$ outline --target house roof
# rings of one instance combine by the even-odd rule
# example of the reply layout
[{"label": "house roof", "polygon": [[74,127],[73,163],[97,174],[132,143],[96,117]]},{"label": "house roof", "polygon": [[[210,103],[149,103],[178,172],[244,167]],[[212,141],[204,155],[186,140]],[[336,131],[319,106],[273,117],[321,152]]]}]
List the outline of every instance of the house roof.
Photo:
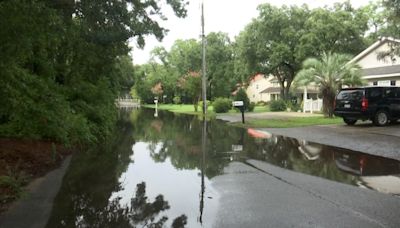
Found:
[{"label": "house roof", "polygon": [[388,66],[372,68],[367,68],[362,70],[362,74],[364,77],[371,76],[375,76],[400,75],[400,65],[391,65],[393,66]]},{"label": "house roof", "polygon": [[387,42],[391,42],[400,43],[400,41],[399,39],[395,39],[390,37],[383,37],[377,41],[366,49],[356,56],[351,60],[350,59],[349,63],[357,62],[364,57],[382,45]]}]

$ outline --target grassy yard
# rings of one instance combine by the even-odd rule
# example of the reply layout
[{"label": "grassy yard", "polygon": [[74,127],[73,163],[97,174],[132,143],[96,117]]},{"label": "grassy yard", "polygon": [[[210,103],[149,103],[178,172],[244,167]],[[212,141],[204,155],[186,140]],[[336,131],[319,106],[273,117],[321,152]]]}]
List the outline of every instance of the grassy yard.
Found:
[{"label": "grassy yard", "polygon": [[[247,119],[245,124],[237,123],[232,123],[232,125],[237,126],[243,127],[262,128],[279,128],[302,127],[307,126],[318,125],[339,124],[343,122],[341,118],[327,118],[320,116],[314,117],[293,117],[291,118],[287,117],[283,117],[280,119]],[[194,112],[194,106],[190,104],[183,104],[179,105],[173,104],[159,104],[158,107],[159,110],[167,110],[172,112],[188,114],[193,115],[202,115],[201,107],[199,107],[198,112]],[[269,112],[269,106],[255,106],[254,113]],[[209,106],[207,116],[209,117],[213,117],[217,114],[213,110],[213,106]],[[144,107],[155,108],[155,105],[144,105]],[[229,113],[237,113],[239,112],[235,109],[229,111]]]},{"label": "grassy yard", "polygon": [[[167,110],[172,112],[188,114],[193,115],[202,115],[202,110],[200,106],[199,105],[198,110],[196,113],[192,104],[159,104],[158,107],[159,110]],[[209,106],[207,110],[209,112],[207,113],[209,116],[213,116],[215,115],[215,111],[214,113],[212,106]],[[144,107],[151,108],[155,108],[155,105],[151,105],[145,104],[147,105],[143,105]]]},{"label": "grassy yard", "polygon": [[247,127],[262,128],[281,128],[300,127],[316,125],[320,125],[339,124],[343,122],[341,118],[335,118],[315,117],[298,117],[294,118],[271,119],[251,119],[247,120],[245,124],[238,123],[234,123],[231,125]]}]

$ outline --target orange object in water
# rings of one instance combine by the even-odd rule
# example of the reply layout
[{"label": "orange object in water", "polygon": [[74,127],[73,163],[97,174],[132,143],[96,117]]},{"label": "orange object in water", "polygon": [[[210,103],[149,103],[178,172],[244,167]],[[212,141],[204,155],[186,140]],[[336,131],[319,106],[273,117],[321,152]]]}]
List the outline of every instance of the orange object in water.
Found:
[{"label": "orange object in water", "polygon": [[270,133],[266,132],[258,131],[254,129],[250,128],[247,131],[249,135],[255,138],[270,138],[272,135]]}]

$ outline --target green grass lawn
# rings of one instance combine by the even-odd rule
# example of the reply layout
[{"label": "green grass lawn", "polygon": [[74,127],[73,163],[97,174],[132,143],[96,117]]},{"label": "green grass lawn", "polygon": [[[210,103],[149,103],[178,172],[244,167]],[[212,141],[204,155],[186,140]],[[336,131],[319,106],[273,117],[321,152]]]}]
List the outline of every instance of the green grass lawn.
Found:
[{"label": "green grass lawn", "polygon": [[[167,110],[172,112],[188,114],[193,115],[202,115],[202,110],[200,106],[199,105],[198,110],[196,113],[194,107],[192,104],[159,104],[158,107],[159,110]],[[208,116],[212,116],[216,114],[215,113],[213,110],[212,106],[209,106],[207,110],[208,111],[207,114]],[[151,108],[155,108],[155,105],[151,105],[145,104],[147,105],[143,105],[144,107]]]},{"label": "green grass lawn", "polygon": [[234,123],[231,125],[247,127],[262,128],[283,128],[300,127],[316,125],[320,125],[339,124],[343,122],[341,118],[335,118],[315,117],[298,117],[294,118],[271,119],[259,119],[247,120],[245,124],[238,123]]},{"label": "green grass lawn", "polygon": [[269,112],[270,110],[269,106],[268,105],[266,106],[255,106],[254,110],[253,111],[254,113]]},{"label": "green grass lawn", "polygon": [[[237,126],[243,127],[264,128],[279,128],[302,127],[306,126],[319,125],[338,124],[342,123],[342,118],[327,118],[320,116],[316,117],[299,117],[293,118],[271,119],[247,119],[245,124],[237,123],[232,123],[232,125]],[[159,104],[158,107],[159,110],[167,110],[172,112],[188,114],[193,115],[202,115],[201,107],[199,107],[198,112],[195,112],[193,105],[189,104]],[[270,111],[268,106],[256,106],[254,110],[257,113],[266,112]],[[207,116],[209,117],[213,117],[217,114],[213,110],[212,106],[209,106]],[[142,105],[145,107],[151,108],[155,108],[155,105]],[[235,109],[229,111],[229,113],[239,113],[239,111]]]}]

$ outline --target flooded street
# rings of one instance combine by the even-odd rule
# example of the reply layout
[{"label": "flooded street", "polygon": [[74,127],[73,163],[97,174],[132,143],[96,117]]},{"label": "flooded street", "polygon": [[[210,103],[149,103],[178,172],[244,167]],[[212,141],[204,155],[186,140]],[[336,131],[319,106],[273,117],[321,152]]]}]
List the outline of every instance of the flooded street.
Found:
[{"label": "flooded street", "polygon": [[[55,201],[47,227],[183,227],[200,227],[225,226],[230,223],[220,221],[232,216],[232,222],[239,216],[235,212],[252,215],[249,210],[244,211],[240,208],[251,208],[251,201],[247,201],[249,205],[238,205],[233,196],[248,196],[255,200],[260,199],[260,207],[264,207],[266,211],[272,211],[268,203],[261,203],[264,198],[275,198],[274,190],[268,190],[269,186],[288,184],[303,191],[305,187],[296,182],[301,180],[290,175],[296,173],[308,180],[309,176],[318,177],[306,183],[322,182],[332,184],[324,180],[330,180],[345,186],[346,191],[353,188],[370,189],[375,198],[399,199],[400,191],[400,161],[383,158],[280,136],[275,136],[268,133],[229,126],[222,121],[212,120],[208,122],[206,152],[202,153],[202,122],[197,116],[181,115],[159,110],[156,118],[152,109],[141,109],[121,113],[119,132],[115,136],[115,144],[110,146],[75,155],[66,174],[60,191]],[[239,183],[248,183],[262,186],[252,193],[251,186],[245,187]],[[277,168],[286,170],[280,177],[273,173]],[[282,185],[282,194],[290,189]],[[317,190],[313,190],[311,194],[316,195]],[[382,225],[374,220],[373,224]],[[273,177],[273,181],[269,182],[269,177]],[[261,210],[260,215],[266,213]]]}]

